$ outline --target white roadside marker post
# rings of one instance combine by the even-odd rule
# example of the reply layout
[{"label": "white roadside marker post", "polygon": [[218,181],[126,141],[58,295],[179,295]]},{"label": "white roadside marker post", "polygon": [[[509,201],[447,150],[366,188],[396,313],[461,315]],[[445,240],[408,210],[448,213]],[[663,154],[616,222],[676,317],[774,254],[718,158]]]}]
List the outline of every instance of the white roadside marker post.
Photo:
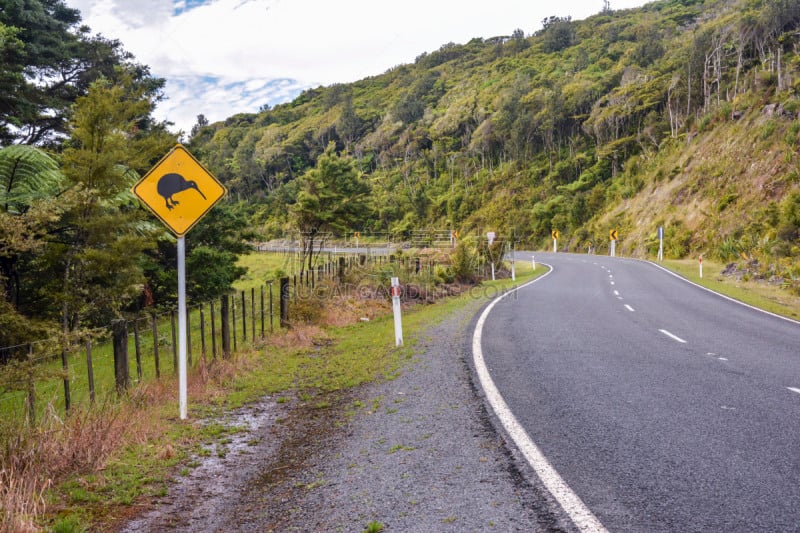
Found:
[{"label": "white roadside marker post", "polygon": [[699,259],[699,277],[702,278],[703,278],[703,258],[702,254],[700,254]]},{"label": "white roadside marker post", "polygon": [[511,271],[512,281],[516,281],[515,268],[515,261],[513,247],[512,245],[511,250]]},{"label": "white roadside marker post", "polygon": [[536,264],[535,257],[533,254],[531,257],[532,264],[532,268],[535,272],[536,268]]},{"label": "white roadside marker post", "polygon": [[391,277],[391,290],[393,311],[394,319],[396,348],[403,345],[403,343],[401,308],[401,304],[400,300],[401,290],[398,277]]}]

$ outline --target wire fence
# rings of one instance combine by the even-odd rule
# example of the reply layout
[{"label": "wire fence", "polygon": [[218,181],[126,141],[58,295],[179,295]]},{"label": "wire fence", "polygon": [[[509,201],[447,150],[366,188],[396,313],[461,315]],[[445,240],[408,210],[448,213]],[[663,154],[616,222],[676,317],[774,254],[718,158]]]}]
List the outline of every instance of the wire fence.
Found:
[{"label": "wire fence", "polygon": [[[83,333],[81,339],[51,339],[0,348],[0,371],[6,374],[0,386],[0,415],[5,420],[26,419],[32,424],[41,417],[43,410],[52,405],[65,412],[77,406],[90,405],[108,397],[119,395],[138,384],[178,374],[178,310],[158,313],[152,312],[114,322],[107,327]],[[315,294],[314,290],[327,281],[337,284],[345,283],[348,274],[355,270],[391,270],[394,276],[400,273],[408,279],[432,276],[438,263],[433,258],[372,255],[329,256],[328,261],[289,277],[268,281],[254,288],[227,294],[213,301],[187,307],[187,362],[190,370],[202,363],[207,365],[238,351],[250,348],[289,323],[289,308],[292,303]]]}]

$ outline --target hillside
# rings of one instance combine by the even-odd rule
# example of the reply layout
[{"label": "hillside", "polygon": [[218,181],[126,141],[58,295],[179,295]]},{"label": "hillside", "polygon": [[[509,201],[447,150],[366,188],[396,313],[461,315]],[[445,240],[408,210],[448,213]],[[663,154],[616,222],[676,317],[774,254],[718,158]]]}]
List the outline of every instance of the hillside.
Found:
[{"label": "hillside", "polygon": [[791,0],[661,0],[638,9],[602,12],[581,22],[551,16],[533,36],[516,29],[511,35],[447,45],[383,74],[353,83],[309,90],[290,103],[195,128],[190,147],[237,196],[251,204],[266,238],[283,236],[295,229],[288,214],[300,188],[297,179],[307,172],[331,142],[343,157],[351,157],[370,188],[371,206],[349,231],[403,234],[419,228],[459,229],[462,234],[492,231],[532,246],[545,246],[553,228],[560,231],[564,248],[578,250],[592,243],[599,252],[607,250],[609,228],[620,231],[619,251],[644,256],[656,253],[656,227],[665,226],[667,256],[678,257],[703,253],[724,260],[759,258],[759,265],[799,291],[800,171],[798,160],[800,93],[800,4]]}]

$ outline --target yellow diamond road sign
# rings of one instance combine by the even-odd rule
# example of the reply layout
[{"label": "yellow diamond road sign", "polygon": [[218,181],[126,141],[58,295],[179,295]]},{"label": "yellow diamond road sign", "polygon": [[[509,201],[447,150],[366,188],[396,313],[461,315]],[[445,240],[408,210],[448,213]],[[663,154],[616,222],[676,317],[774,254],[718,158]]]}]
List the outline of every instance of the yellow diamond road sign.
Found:
[{"label": "yellow diamond road sign", "polygon": [[227,192],[226,188],[185,149],[182,145],[178,144],[163,158],[132,188],[132,192],[178,237],[184,236]]}]

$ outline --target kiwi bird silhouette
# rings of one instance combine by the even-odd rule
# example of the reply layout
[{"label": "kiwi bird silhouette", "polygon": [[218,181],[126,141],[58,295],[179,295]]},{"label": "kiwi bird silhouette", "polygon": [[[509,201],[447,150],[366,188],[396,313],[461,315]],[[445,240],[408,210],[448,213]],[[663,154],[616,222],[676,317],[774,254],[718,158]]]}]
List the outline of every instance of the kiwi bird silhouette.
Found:
[{"label": "kiwi bird silhouette", "polygon": [[174,206],[180,203],[172,198],[174,195],[189,189],[194,189],[202,196],[205,201],[205,196],[199,189],[195,181],[185,179],[182,175],[175,173],[168,173],[161,177],[157,184],[157,191],[165,200],[166,206],[170,211]]}]

